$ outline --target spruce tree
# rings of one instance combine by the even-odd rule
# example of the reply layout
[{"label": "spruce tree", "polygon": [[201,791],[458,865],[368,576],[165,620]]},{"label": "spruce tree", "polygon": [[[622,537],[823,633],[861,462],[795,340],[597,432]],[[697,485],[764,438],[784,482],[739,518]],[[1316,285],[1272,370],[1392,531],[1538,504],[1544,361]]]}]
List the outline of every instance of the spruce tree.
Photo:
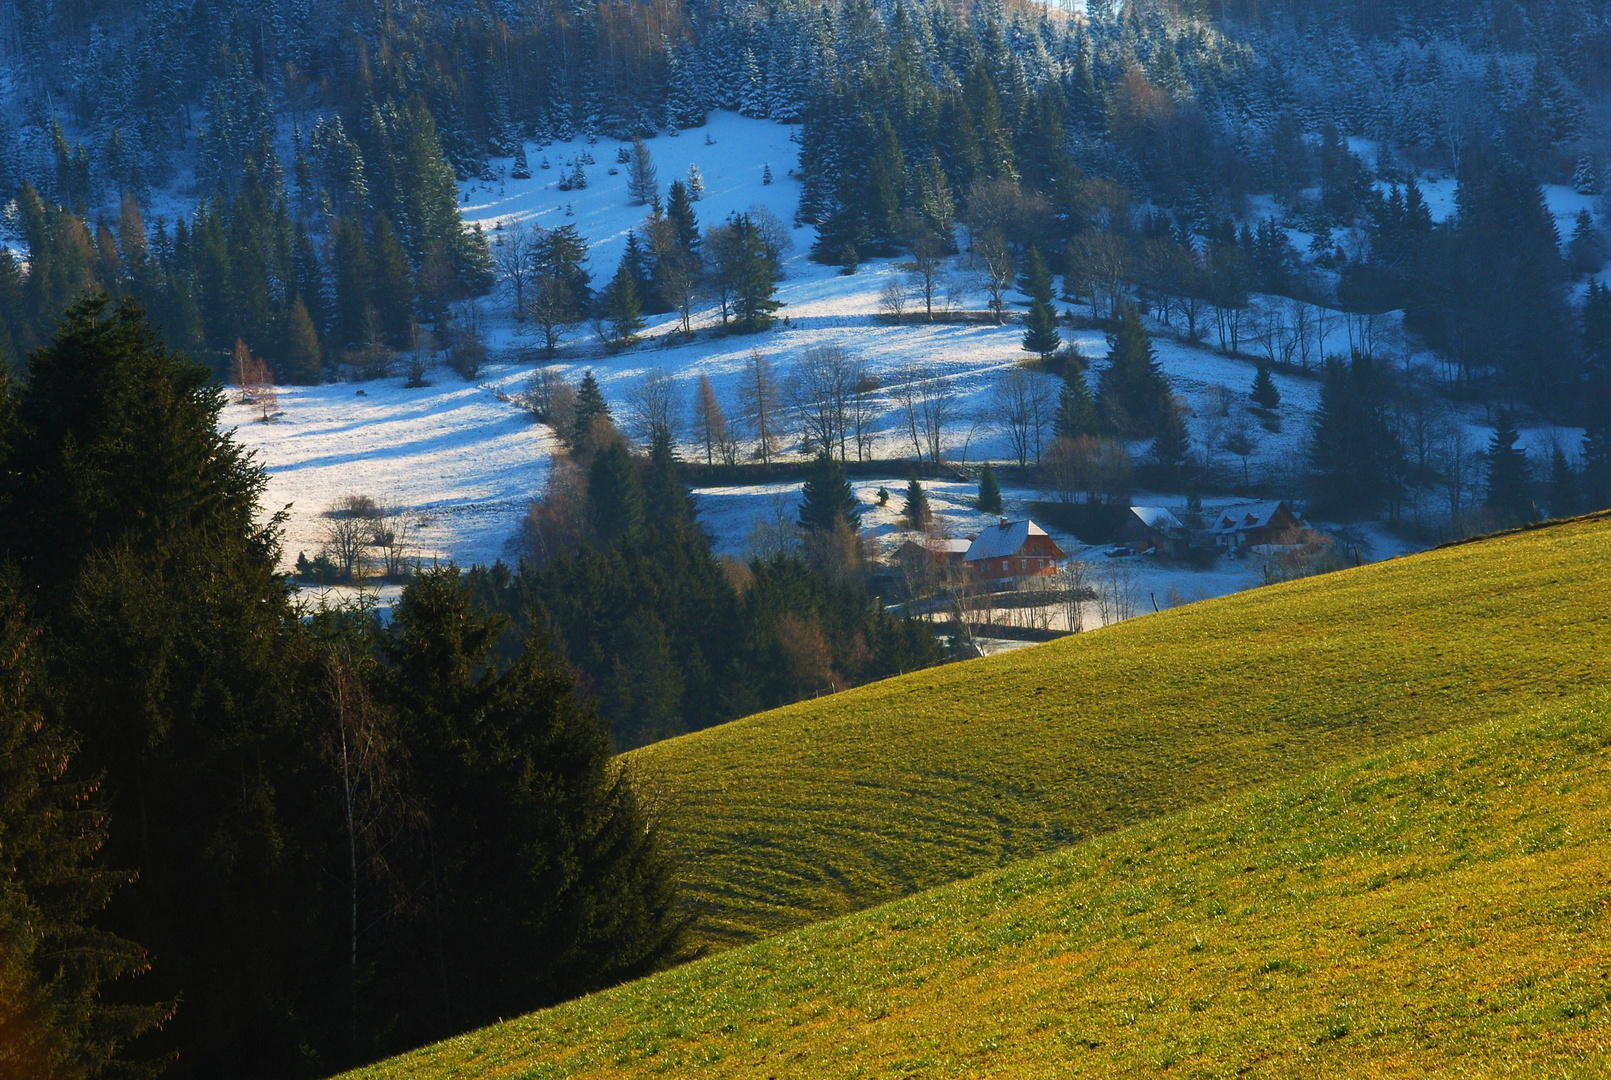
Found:
[{"label": "spruce tree", "polygon": [[645,325],[641,315],[642,308],[637,283],[628,262],[624,257],[602,298],[602,310],[609,323],[611,344],[619,348],[632,344],[636,339],[637,332]]},{"label": "spruce tree", "polygon": [[532,175],[529,164],[523,139],[517,146],[510,173],[510,178],[523,180],[530,179]]},{"label": "spruce tree", "polygon": [[913,477],[908,483],[902,513],[903,518],[911,529],[924,529],[930,520],[931,513],[926,494],[917,478]]},{"label": "spruce tree", "polygon": [[1101,375],[1097,399],[1101,415],[1120,435],[1156,434],[1158,422],[1171,399],[1168,380],[1155,358],[1150,336],[1143,324],[1141,315],[1134,306],[1126,305],[1120,310],[1117,330],[1110,339],[1109,365]]},{"label": "spruce tree", "polygon": [[678,244],[689,253],[698,253],[700,241],[699,225],[686,184],[680,179],[672,182],[669,189],[666,210],[666,217],[674,226]]},{"label": "spruce tree", "polygon": [[1084,374],[1076,361],[1065,368],[1053,424],[1054,437],[1074,439],[1099,434],[1100,428],[1097,406],[1089,391]]},{"label": "spruce tree", "polygon": [[321,374],[321,354],[318,336],[307,308],[300,295],[294,297],[286,323],[286,341],[283,352],[285,357],[285,372],[287,381],[299,384],[310,385],[318,382]]},{"label": "spruce tree", "polygon": [[1022,339],[1022,346],[1025,351],[1037,354],[1043,362],[1047,362],[1063,342],[1057,327],[1057,318],[1055,310],[1050,303],[1037,299],[1032,302],[1026,317],[1026,326]]},{"label": "spruce tree", "polygon": [[1550,516],[1554,518],[1569,517],[1579,512],[1581,502],[1577,475],[1561,446],[1557,443],[1552,449],[1549,484]]},{"label": "spruce tree", "polygon": [[588,472],[589,502],[592,508],[594,535],[602,548],[619,542],[630,543],[640,538],[647,519],[645,493],[637,468],[621,438],[612,438],[598,448]]},{"label": "spruce tree", "polygon": [[1326,365],[1309,450],[1315,506],[1324,512],[1344,516],[1371,514],[1399,498],[1404,454],[1388,416],[1371,357],[1356,353],[1351,361],[1329,360]]},{"label": "spruce tree", "polygon": [[[121,883],[120,876],[95,866],[95,855],[105,841],[105,800],[95,796],[93,777],[81,775],[71,758],[71,741],[40,710],[47,700],[38,633],[30,627],[9,575],[0,574],[0,942],[0,1028],[5,1044],[0,1051],[0,1072],[16,1077],[76,1077],[118,1072],[120,1052],[130,1041],[164,1019],[168,1006],[132,1006],[102,1001],[102,991],[114,980],[141,974],[147,960],[138,945],[95,928],[95,920]],[[4,431],[4,404],[0,401],[0,432]]]},{"label": "spruce tree", "polygon": [[1529,520],[1532,515],[1528,470],[1525,453],[1516,446],[1519,436],[1510,413],[1507,409],[1501,408],[1496,411],[1494,434],[1491,438],[1486,455],[1487,473],[1486,504],[1507,520],[1513,522]]},{"label": "spruce tree", "polygon": [[1151,447],[1151,454],[1158,463],[1172,470],[1177,470],[1186,460],[1190,449],[1189,436],[1184,414],[1178,402],[1171,397],[1164,406],[1156,420],[1156,434]]},{"label": "spruce tree", "polygon": [[[266,479],[218,422],[224,399],[209,370],[167,351],[132,300],[112,309],[104,298],[75,304],[52,347],[34,354],[29,380],[17,399],[0,486],[0,549],[8,553],[49,641],[52,708],[79,749],[80,776],[98,776],[113,812],[103,863],[139,874],[100,925],[151,950],[151,988],[160,996],[183,994],[183,1007],[152,1045],[154,1053],[179,1044],[196,1070],[218,1074],[247,1059],[284,1072],[313,1033],[285,1014],[301,964],[315,959],[300,943],[308,915],[291,882],[309,868],[292,823],[305,809],[282,781],[310,764],[284,726],[295,712],[282,679],[299,627],[281,577],[273,522],[259,522],[258,503]],[[225,781],[219,762],[236,762]]]},{"label": "spruce tree", "polygon": [[407,255],[388,217],[383,214],[377,216],[370,245],[371,271],[370,302],[378,316],[388,345],[398,349],[409,347],[412,327],[412,301],[414,294],[412,272]]},{"label": "spruce tree", "polygon": [[828,450],[823,449],[813,461],[802,489],[802,500],[799,512],[799,524],[809,531],[831,531],[841,520],[856,528],[860,521],[860,509],[841,465]]},{"label": "spruce tree", "polygon": [[570,428],[569,439],[572,447],[584,451],[591,448],[595,425],[601,420],[608,422],[612,417],[592,371],[588,370],[577,390],[574,415]]},{"label": "spruce tree", "polygon": [[1258,407],[1267,411],[1272,411],[1279,407],[1280,395],[1267,366],[1260,364],[1250,394],[1251,399]]},{"label": "spruce tree", "polygon": [[538,637],[525,638],[512,664],[495,663],[494,650],[505,624],[478,611],[456,567],[427,570],[406,589],[385,638],[384,700],[399,713],[409,755],[414,805],[430,824],[433,855],[423,866],[431,931],[385,975],[413,984],[401,1020],[423,1036],[482,1025],[651,971],[677,953],[683,924],[676,914],[670,865],[661,850],[657,830],[637,801],[631,775],[614,761],[609,738],[593,704],[582,697],[566,664]]},{"label": "spruce tree", "polygon": [[639,136],[634,138],[628,165],[628,198],[636,205],[646,205],[652,200],[658,199],[659,192],[657,174],[649,149],[642,138]]},{"label": "spruce tree", "polygon": [[999,513],[1002,509],[1002,499],[1000,489],[992,465],[986,462],[981,473],[978,493],[975,505],[981,511],[987,513]]}]

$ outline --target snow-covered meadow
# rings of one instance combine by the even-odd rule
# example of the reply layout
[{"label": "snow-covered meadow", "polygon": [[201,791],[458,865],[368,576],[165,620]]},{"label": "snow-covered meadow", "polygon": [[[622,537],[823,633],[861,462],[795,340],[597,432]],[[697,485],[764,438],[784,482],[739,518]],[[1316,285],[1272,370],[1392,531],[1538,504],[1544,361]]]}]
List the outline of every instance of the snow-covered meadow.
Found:
[{"label": "snow-covered meadow", "polygon": [[[280,414],[264,424],[244,405],[230,405],[224,419],[270,472],[266,511],[288,506],[286,561],[316,553],[325,538],[327,511],[346,495],[365,495],[417,522],[412,544],[421,556],[471,564],[505,557],[528,501],[542,490],[555,441],[512,401],[536,366],[534,343],[512,319],[512,301],[501,289],[479,302],[492,360],[473,383],[442,367],[432,372],[427,386],[406,389],[401,378],[280,389]],[[791,227],[800,185],[789,175],[797,157],[789,126],[716,112],[707,128],[650,141],[662,189],[697,165],[706,191],[695,207],[703,226],[761,205],[790,227],[778,325],[759,335],[722,335],[713,306],[696,312],[693,340],[673,334],[675,315],[651,317],[638,347],[611,353],[583,328],[546,364],[574,379],[590,369],[618,412],[649,371],[664,371],[688,401],[700,376],[707,376],[730,413],[737,411],[737,381],[752,350],[767,355],[785,379],[802,353],[816,345],[838,345],[856,354],[887,386],[903,367],[914,362],[940,372],[955,393],[954,417],[945,438],[948,459],[966,464],[1011,457],[1006,436],[994,419],[994,390],[1002,372],[1022,358],[1019,327],[968,321],[893,325],[880,315],[880,292],[900,270],[891,260],[869,262],[852,276],[808,261],[812,230]],[[461,186],[461,211],[493,239],[517,222],[576,226],[590,244],[594,282],[606,280],[647,209],[628,200],[626,167],[616,165],[616,143],[578,141],[528,148],[531,180],[470,181]],[[1198,443],[1226,421],[1210,403],[1230,392],[1233,416],[1244,410],[1255,365],[1159,336],[1158,361],[1195,412],[1189,422]],[[1295,477],[1319,392],[1315,380],[1275,374],[1282,401],[1279,433],[1250,425],[1256,445],[1247,465],[1255,474]],[[793,510],[798,484],[700,490],[702,518],[723,552],[741,553],[756,521]],[[1142,591],[1196,599],[1257,584],[1253,571],[1230,563],[1211,572],[1161,566],[1143,570]],[[856,481],[869,529],[886,548],[898,544],[901,476]],[[967,506],[971,485],[937,481],[926,486],[945,529],[967,536],[985,519]],[[885,398],[876,427],[876,457],[909,457],[912,448],[894,400]],[[985,298],[958,259],[951,271],[964,309],[981,310]],[[595,158],[585,190],[559,191],[558,181],[584,152]],[[1086,355],[1099,361],[1108,350],[1101,332],[1064,330]],[[1570,432],[1524,431],[1524,442],[1536,451]],[[1009,514],[1042,493],[1007,490]],[[1338,322],[1326,344],[1328,351],[1346,351],[1346,331]],[[871,494],[883,483],[894,495],[888,508],[875,508]],[[1378,535],[1373,556],[1396,554],[1402,545]],[[1066,535],[1058,539],[1074,554],[1093,554]],[[1486,438],[1480,415],[1471,417],[1474,437]],[[1220,466],[1241,469],[1242,463],[1221,454]],[[1175,506],[1180,496],[1155,496],[1152,501]],[[507,178],[509,161],[494,166]]]}]

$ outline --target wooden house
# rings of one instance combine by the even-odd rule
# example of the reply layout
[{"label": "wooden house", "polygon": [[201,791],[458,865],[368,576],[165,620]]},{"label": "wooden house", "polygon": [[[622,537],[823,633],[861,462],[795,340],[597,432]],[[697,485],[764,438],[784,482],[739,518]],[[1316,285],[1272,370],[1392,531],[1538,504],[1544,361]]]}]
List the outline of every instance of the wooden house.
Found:
[{"label": "wooden house", "polygon": [[1028,519],[1012,522],[1003,517],[999,524],[981,531],[971,542],[964,558],[970,582],[998,588],[1029,577],[1055,575],[1060,561],[1067,557],[1044,529]]}]

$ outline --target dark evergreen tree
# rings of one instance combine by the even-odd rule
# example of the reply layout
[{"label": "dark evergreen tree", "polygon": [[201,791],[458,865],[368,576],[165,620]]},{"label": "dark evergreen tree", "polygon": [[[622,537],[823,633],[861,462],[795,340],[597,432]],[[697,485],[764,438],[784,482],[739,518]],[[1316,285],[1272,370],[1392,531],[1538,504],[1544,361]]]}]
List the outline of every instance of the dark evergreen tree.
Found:
[{"label": "dark evergreen tree", "polygon": [[1102,372],[1097,398],[1100,413],[1115,432],[1125,435],[1156,434],[1158,424],[1172,398],[1168,380],[1155,358],[1149,333],[1145,329],[1139,310],[1127,305],[1119,313],[1118,327],[1109,342],[1109,366]]},{"label": "dark evergreen tree", "polygon": [[799,512],[799,523],[804,529],[824,531],[833,529],[837,522],[844,521],[855,527],[860,523],[860,509],[841,465],[828,450],[824,449],[814,459],[802,490],[802,500]]},{"label": "dark evergreen tree", "polygon": [[421,1035],[477,1026],[646,972],[675,956],[683,924],[674,909],[671,870],[627,773],[613,762],[608,737],[592,705],[579,697],[574,677],[542,640],[527,640],[509,667],[491,662],[504,622],[478,613],[456,567],[427,570],[404,591],[386,636],[386,699],[396,711],[408,747],[413,803],[431,827],[430,857],[423,865],[426,964],[414,956],[399,974],[415,992],[401,1018]]},{"label": "dark evergreen tree", "polygon": [[913,477],[908,483],[901,515],[911,529],[924,529],[930,520],[931,513],[926,494],[917,478]]},{"label": "dark evergreen tree", "polygon": [[686,252],[698,253],[700,236],[697,218],[685,183],[679,179],[672,182],[668,190],[668,199],[666,207],[666,217],[674,227],[677,241]]},{"label": "dark evergreen tree", "polygon": [[1151,455],[1160,464],[1171,470],[1178,470],[1186,461],[1190,447],[1189,436],[1182,407],[1171,397],[1159,414],[1156,423],[1156,432],[1151,448]]},{"label": "dark evergreen tree", "polygon": [[1078,362],[1073,362],[1065,367],[1056,410],[1053,421],[1054,437],[1075,439],[1086,436],[1093,436],[1099,433],[1100,425],[1096,402],[1090,393],[1084,374]]},{"label": "dark evergreen tree", "polygon": [[1578,477],[1561,446],[1557,443],[1552,449],[1549,482],[1549,496],[1550,516],[1554,518],[1568,517],[1580,512],[1581,502]]},{"label": "dark evergreen tree", "polygon": [[575,410],[569,436],[572,447],[581,449],[590,448],[595,430],[600,421],[608,422],[612,417],[592,371],[588,370],[578,388],[575,401]]},{"label": "dark evergreen tree", "polygon": [[1395,505],[1400,495],[1403,451],[1386,413],[1385,397],[1370,356],[1357,354],[1348,362],[1333,360],[1326,365],[1309,451],[1315,507],[1323,512],[1343,516],[1373,514],[1385,504]]},{"label": "dark evergreen tree", "polygon": [[1500,408],[1496,413],[1494,434],[1491,438],[1486,455],[1487,473],[1486,504],[1509,522],[1528,521],[1534,515],[1529,487],[1528,467],[1525,452],[1516,446],[1519,437],[1508,409]]},{"label": "dark evergreen tree", "polygon": [[1271,412],[1280,406],[1280,395],[1267,366],[1260,364],[1250,394],[1251,399],[1259,408]]},{"label": "dark evergreen tree", "polygon": [[[102,999],[111,982],[143,973],[148,960],[140,947],[94,925],[125,876],[95,866],[95,855],[105,841],[104,806],[94,795],[93,777],[81,777],[71,758],[72,741],[44,718],[46,699],[39,635],[29,624],[9,574],[0,570],[0,942],[0,1030],[4,1039],[0,1069],[12,1077],[89,1077],[139,1071],[122,1055],[129,1043],[164,1019],[171,1006],[133,1006]],[[4,386],[0,386],[0,434],[5,430]]]},{"label": "dark evergreen tree", "polygon": [[644,324],[641,314],[642,309],[638,287],[629,260],[625,256],[600,299],[601,312],[609,325],[610,343],[618,348],[632,344],[636,339],[637,332]]},{"label": "dark evergreen tree", "polygon": [[370,303],[377,315],[387,344],[398,349],[409,347],[413,324],[412,302],[415,292],[409,260],[389,219],[383,214],[377,217],[369,247],[371,267]]},{"label": "dark evergreen tree", "polygon": [[981,472],[979,488],[975,504],[980,511],[987,513],[1000,513],[1002,509],[1002,496],[992,465],[986,462]]}]

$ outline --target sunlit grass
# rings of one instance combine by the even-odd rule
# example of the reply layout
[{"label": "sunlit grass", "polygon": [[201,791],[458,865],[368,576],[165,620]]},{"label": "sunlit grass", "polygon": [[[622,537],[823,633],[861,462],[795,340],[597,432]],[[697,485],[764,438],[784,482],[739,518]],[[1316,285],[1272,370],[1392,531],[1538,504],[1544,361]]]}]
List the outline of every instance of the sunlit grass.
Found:
[{"label": "sunlit grass", "polygon": [[1398,748],[1104,836],[1035,860],[743,948],[383,1063],[361,1073],[371,1078],[726,1076],[761,1077],[1063,1076],[1158,1073],[1206,1077],[1497,1075],[1602,1076],[1611,1066],[1611,695],[1597,694],[1399,744]]},{"label": "sunlit grass", "polygon": [[1214,600],[998,657],[923,672],[757,716],[641,750],[630,758],[660,802],[698,941],[714,948],[750,941],[965,877],[1268,782],[1379,751],[1409,737],[1517,712],[1605,680],[1611,647],[1611,518],[1600,516]]}]

